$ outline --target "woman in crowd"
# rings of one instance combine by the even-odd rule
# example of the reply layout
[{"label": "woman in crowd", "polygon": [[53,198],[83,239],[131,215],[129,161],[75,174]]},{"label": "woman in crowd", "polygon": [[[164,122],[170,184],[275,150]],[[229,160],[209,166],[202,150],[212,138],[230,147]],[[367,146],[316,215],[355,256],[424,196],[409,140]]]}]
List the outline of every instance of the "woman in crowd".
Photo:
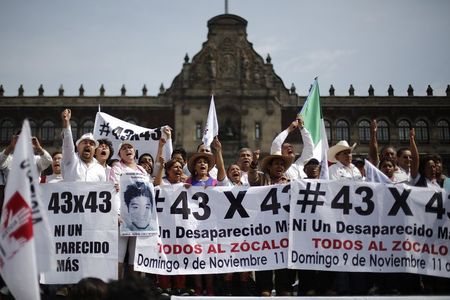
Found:
[{"label": "woman in crowd", "polygon": [[[222,147],[217,137],[216,136],[212,144],[215,151],[215,155],[207,152],[197,152],[190,157],[188,161],[188,168],[192,176],[187,179],[186,183],[190,184],[193,186],[217,186],[219,182],[223,182],[225,178],[225,169],[222,154]],[[206,296],[214,296],[215,293],[213,284],[214,276],[213,274],[204,275],[206,283]],[[195,275],[195,293],[198,295],[203,295],[203,275]],[[217,168],[217,179],[214,179],[209,173],[215,164]]]},{"label": "woman in crowd", "polygon": [[[184,181],[183,170],[183,166],[179,159],[172,159],[165,163],[163,157],[159,157],[159,162],[161,166],[158,170],[154,182],[154,186],[173,186],[182,185]],[[169,296],[170,295],[174,295],[185,296],[189,295],[186,289],[186,275],[177,275],[173,276],[165,275],[158,275],[158,280],[159,286],[162,290],[160,294]],[[165,175],[163,178],[163,173],[165,170]]]}]

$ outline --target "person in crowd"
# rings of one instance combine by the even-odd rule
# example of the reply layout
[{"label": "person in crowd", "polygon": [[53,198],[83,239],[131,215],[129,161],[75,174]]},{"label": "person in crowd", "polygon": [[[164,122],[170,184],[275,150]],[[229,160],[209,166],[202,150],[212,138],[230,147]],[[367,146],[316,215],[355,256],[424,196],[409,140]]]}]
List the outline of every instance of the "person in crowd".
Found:
[{"label": "person in crowd", "polygon": [[[226,176],[222,152],[222,147],[220,142],[217,137],[215,137],[212,144],[215,151],[214,156],[211,152],[201,150],[191,156],[188,161],[188,168],[191,174],[191,176],[185,182],[193,186],[214,186],[218,185],[218,182],[223,182]],[[214,278],[214,274],[205,274],[206,288],[206,296],[214,296],[215,292],[213,284]],[[195,293],[198,295],[203,295],[203,279],[201,275],[195,275]],[[215,164],[217,164],[217,178],[214,178],[209,174]],[[203,145],[202,149],[209,149]]]},{"label": "person in crowd", "polygon": [[[283,155],[277,153],[266,156],[261,162],[261,172],[257,171],[259,160],[260,150],[253,151],[252,161],[248,175],[249,182],[251,186],[264,186],[278,184],[286,184],[290,180],[286,177],[285,173],[293,163],[293,156]],[[290,296],[292,292],[292,285],[295,279],[295,271],[286,269],[275,270],[275,287],[277,295],[286,296]],[[271,292],[273,288],[273,271],[255,271],[255,278],[258,290],[261,296],[271,296]]]},{"label": "person in crowd", "polygon": [[143,153],[143,154],[139,156],[138,161],[138,165],[139,165],[145,169],[149,176],[153,175],[154,160],[151,154],[147,153]]},{"label": "person in crowd", "polygon": [[237,164],[231,164],[227,169],[227,177],[231,184],[232,185],[236,185],[240,186],[245,185],[250,185],[248,183],[248,176],[247,179],[247,183],[245,184],[244,183],[242,179],[243,172],[241,170],[239,165]]},{"label": "person in crowd", "polygon": [[304,163],[304,168],[303,170],[306,175],[305,179],[319,179],[320,177],[321,166],[319,161],[315,158],[311,158]]},{"label": "person in crowd", "polygon": [[447,178],[448,177],[444,174],[443,167],[442,157],[438,154],[434,154],[434,159],[436,166],[436,180],[438,184],[443,188],[444,182]]},{"label": "person in crowd", "polygon": [[94,158],[97,159],[97,162],[104,167],[106,176],[108,177],[111,171],[111,167],[108,164],[109,160],[110,160],[114,153],[113,145],[112,144],[109,140],[105,139],[99,139],[98,141],[99,145],[95,150]]},{"label": "person in crowd", "polygon": [[379,165],[379,167],[380,171],[388,177],[393,183],[397,182],[397,178],[394,175],[396,167],[396,161],[393,159],[389,157],[384,157],[380,160]]},{"label": "person in crowd", "polygon": [[41,183],[53,183],[63,181],[63,178],[61,172],[61,168],[62,152],[58,151],[55,151],[52,155],[52,164],[51,166],[52,170],[52,174],[51,175],[43,176],[41,178]]},{"label": "person in crowd", "polygon": [[[156,174],[154,182],[154,186],[163,185],[171,185],[183,183],[185,180],[183,174],[183,168],[182,163],[178,158],[173,158],[166,163],[164,163],[164,159],[160,156],[161,167]],[[165,176],[162,175],[165,171]]]},{"label": "person in crowd", "polygon": [[[223,294],[227,296],[248,296],[252,295],[252,294],[249,288],[249,281],[251,273],[249,272],[239,272],[237,273],[226,273],[223,278],[224,280]],[[232,164],[226,169],[227,176],[225,180],[231,186],[248,186],[248,176],[245,184],[242,179],[244,171],[242,172],[238,164]],[[239,276],[239,281],[240,285],[238,289],[233,288],[233,282],[234,276]],[[245,155],[240,155],[240,158],[245,157]],[[241,149],[240,153],[242,154],[243,150]],[[242,149],[248,149],[247,147]]]},{"label": "person in crowd", "polygon": [[357,159],[353,159],[352,163],[357,167],[360,172],[362,176],[362,180],[364,180],[366,179],[365,162],[363,158],[355,158]]},{"label": "person in crowd", "polygon": [[70,123],[71,117],[71,109],[66,109],[61,113],[62,123],[62,133],[63,137],[62,154],[63,154],[61,166],[62,170],[62,175],[65,181],[92,181],[90,182],[106,181],[107,177],[106,176],[104,167],[98,163],[94,157],[95,151],[99,144],[94,138],[92,133],[84,133],[76,142],[76,153],[75,150]]},{"label": "person in crowd", "polygon": [[[13,155],[14,150],[20,134],[20,130],[12,137],[11,141],[7,147],[0,153],[0,169],[3,174],[5,182],[7,181],[7,178],[12,165]],[[35,153],[34,158],[37,168],[39,174],[40,174],[51,165],[52,161],[52,157],[41,145],[37,137],[32,137],[31,141],[34,153]]]},{"label": "person in crowd", "polygon": [[[334,164],[329,167],[329,178],[333,180],[347,180],[362,181],[362,174],[352,162],[352,153],[356,145],[356,143],[349,147],[348,141],[342,140],[335,145],[329,148],[327,153],[328,157],[328,160]],[[365,273],[336,272],[334,273],[336,289],[337,294],[342,295],[352,294],[353,295],[358,295],[365,294],[368,289],[368,281]]]},{"label": "person in crowd", "polygon": [[396,150],[394,146],[390,145],[383,146],[378,155],[378,142],[377,138],[378,126],[376,119],[373,119],[371,122],[370,132],[369,153],[369,160],[375,167],[379,167],[379,163],[381,159],[385,158],[389,158],[393,160],[396,164],[396,168],[394,174],[395,178],[395,182],[405,182],[410,180],[407,168],[407,163],[402,161],[402,167],[398,167],[399,163],[396,161],[399,155]]},{"label": "person in crowd", "polygon": [[[336,295],[334,284],[334,272],[323,271],[307,270],[299,270],[298,273],[299,286],[298,289],[298,295],[307,296],[329,296]],[[306,175],[306,179],[320,179],[321,165],[319,161],[315,158],[311,158],[304,163],[304,171]]]},{"label": "person in crowd", "polygon": [[399,148],[397,151],[397,156],[396,161],[397,165],[397,169],[396,171],[401,174],[402,172],[406,175],[404,180],[401,181],[409,181],[410,179],[410,170],[411,166],[412,156],[410,148],[404,147],[403,148]]},{"label": "person in crowd", "polygon": [[[138,161],[138,165],[142,166],[146,171],[151,182],[153,181],[153,177],[155,174],[155,172],[161,168],[159,161],[155,161],[152,155],[148,153],[143,153],[145,154],[140,155]],[[171,143],[171,131],[172,129],[168,126],[163,126],[163,134],[159,140],[158,145],[156,156],[157,159],[163,156],[163,151],[167,148],[164,146],[168,143]],[[164,156],[167,157],[171,155],[171,153],[164,153]]]},{"label": "person in crowd", "polygon": [[173,150],[171,157],[173,159],[177,159],[182,163],[183,169],[183,173],[185,176],[185,180],[191,175],[187,167],[187,154],[184,148],[177,148]]},{"label": "person in crowd", "polygon": [[[120,176],[125,173],[135,172],[140,174],[147,175],[147,171],[142,167],[137,164],[135,160],[135,150],[134,146],[131,141],[123,141],[120,145],[118,154],[120,159],[119,163],[118,163],[113,166],[109,176],[109,180],[117,186],[121,185],[120,184]],[[123,278],[124,274],[124,262],[126,254],[128,248],[128,270],[129,274],[132,274],[133,270],[135,247],[136,247],[136,237],[119,236],[119,253],[118,257],[119,261],[119,278]],[[123,221],[119,218],[120,222]]]},{"label": "person in crowd", "polygon": [[[157,172],[155,177],[154,184],[156,186],[172,186],[181,185],[185,182],[185,177],[183,173],[183,165],[179,158],[174,158],[170,159],[166,164],[164,161],[164,157],[159,158],[161,166]],[[161,295],[166,296],[172,295],[183,296],[188,296],[189,294],[186,288],[186,275],[177,275],[173,276],[167,275],[158,275],[158,281]],[[162,175],[165,171],[165,176]]]},{"label": "person in crowd", "polygon": [[440,188],[438,181],[437,183],[436,168],[435,154],[425,154],[420,158],[419,167],[416,169],[411,169],[412,182],[414,186],[427,187],[433,187]]},{"label": "person in crowd", "polygon": [[352,160],[352,152],[356,145],[356,143],[349,147],[348,141],[342,140],[335,145],[329,148],[327,155],[328,155],[328,160],[334,164],[329,167],[329,178],[336,180],[345,179],[358,180],[362,180],[362,175],[356,166],[353,165]]},{"label": "person in crowd", "polygon": [[108,292],[108,284],[102,280],[98,278],[92,277],[88,277],[81,279],[78,283],[71,287],[68,297],[69,300],[105,300]]},{"label": "person in crowd", "polygon": [[106,298],[103,300],[122,300],[126,299],[135,300],[154,300],[171,299],[168,297],[166,298],[158,296],[155,292],[155,287],[153,283],[144,278],[133,277],[125,280],[121,279],[108,282],[108,290]]},{"label": "person in crowd", "polygon": [[[198,145],[197,150],[198,153],[212,153],[210,148],[205,146],[202,142],[201,144]],[[214,164],[209,172],[209,173],[212,178],[217,179],[218,174],[217,176],[218,170],[217,168]],[[188,170],[190,173],[190,170],[188,166]]]},{"label": "person in crowd", "polygon": [[252,152],[250,148],[241,148],[239,151],[239,157],[237,163],[239,167],[241,172],[241,176],[240,180],[244,185],[248,185],[248,173],[252,159]]},{"label": "person in crowd", "polygon": [[[282,155],[289,156],[294,162],[289,169],[286,170],[286,176],[291,180],[300,179],[306,177],[303,171],[303,163],[307,160],[313,157],[313,143],[311,135],[305,127],[304,129],[304,123],[302,118],[299,117],[291,123],[288,128],[283,131],[273,140],[270,153],[272,154],[281,152]],[[301,134],[304,146],[302,153],[299,158],[295,161],[295,153],[292,144],[285,142],[285,141],[289,134],[293,132],[299,128]]]}]

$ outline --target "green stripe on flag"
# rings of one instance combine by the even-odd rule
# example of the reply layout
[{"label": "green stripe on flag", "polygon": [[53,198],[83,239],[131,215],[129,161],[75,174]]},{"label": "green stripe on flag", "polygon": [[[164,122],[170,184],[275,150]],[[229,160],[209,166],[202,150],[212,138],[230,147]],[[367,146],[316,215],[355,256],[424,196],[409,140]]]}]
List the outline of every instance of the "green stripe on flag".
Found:
[{"label": "green stripe on flag", "polygon": [[315,146],[321,139],[321,130],[320,126],[321,122],[321,118],[320,95],[319,88],[317,80],[315,80],[310,92],[304,105],[300,113],[303,119],[304,123],[304,127],[311,133],[312,139]]}]

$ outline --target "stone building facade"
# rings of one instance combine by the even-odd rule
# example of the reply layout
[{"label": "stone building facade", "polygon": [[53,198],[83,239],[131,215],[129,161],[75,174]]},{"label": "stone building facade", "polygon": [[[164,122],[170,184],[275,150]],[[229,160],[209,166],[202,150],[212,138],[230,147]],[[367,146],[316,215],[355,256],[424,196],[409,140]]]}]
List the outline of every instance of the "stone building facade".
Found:
[{"label": "stone building facade", "polygon": [[[82,85],[78,96],[65,96],[62,86],[58,96],[45,96],[41,85],[37,96],[24,96],[22,85],[17,96],[5,96],[0,85],[0,144],[2,148],[8,144],[11,136],[20,126],[24,117],[30,120],[34,134],[41,139],[45,147],[51,151],[60,148],[60,112],[67,107],[72,109],[74,134],[78,136],[92,129],[99,104],[104,112],[144,127],[152,128],[167,124],[174,128],[173,147],[183,147],[189,152],[194,152],[201,139],[211,97],[214,93],[222,143],[227,164],[235,160],[238,149],[245,146],[268,153],[273,138],[293,120],[307,97],[297,95],[294,86],[286,88],[281,78],[275,73],[270,56],[262,58],[247,39],[247,21],[237,15],[223,14],[208,20],[208,36],[200,51],[191,59],[186,55],[181,71],[174,79],[170,87],[165,90],[162,86],[157,96],[148,96],[144,85],[142,96],[127,96],[125,86],[121,91],[121,96],[106,96],[102,86],[99,96],[85,96]],[[379,121],[379,145],[393,144],[398,147],[408,146],[410,126],[416,127],[416,137],[420,152],[432,152],[441,154],[446,164],[450,164],[450,88],[447,88],[446,96],[434,96],[431,87],[427,90],[428,96],[414,96],[412,86],[407,90],[408,96],[395,96],[392,86],[388,88],[387,96],[374,96],[373,87],[368,88],[368,96],[354,96],[354,88],[350,85],[349,96],[335,96],[333,86],[325,93],[322,86],[321,103],[330,145],[342,139],[358,143],[356,155],[367,156],[368,149],[370,120],[376,117]],[[302,146],[299,134],[289,137],[300,153]]]}]

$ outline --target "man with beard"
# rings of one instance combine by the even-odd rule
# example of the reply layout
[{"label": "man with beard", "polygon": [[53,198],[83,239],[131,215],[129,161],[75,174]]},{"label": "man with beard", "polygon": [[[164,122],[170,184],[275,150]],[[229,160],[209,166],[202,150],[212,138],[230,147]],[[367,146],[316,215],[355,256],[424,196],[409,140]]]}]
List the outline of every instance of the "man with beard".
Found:
[{"label": "man with beard", "polygon": [[75,150],[70,123],[71,115],[71,109],[66,109],[61,113],[63,127],[62,131],[63,137],[62,154],[63,152],[62,165],[62,174],[65,181],[89,181],[91,182],[106,181],[105,169],[100,165],[94,157],[95,150],[99,145],[98,141],[95,140],[92,133],[86,133],[80,137],[76,142],[76,153]]}]

